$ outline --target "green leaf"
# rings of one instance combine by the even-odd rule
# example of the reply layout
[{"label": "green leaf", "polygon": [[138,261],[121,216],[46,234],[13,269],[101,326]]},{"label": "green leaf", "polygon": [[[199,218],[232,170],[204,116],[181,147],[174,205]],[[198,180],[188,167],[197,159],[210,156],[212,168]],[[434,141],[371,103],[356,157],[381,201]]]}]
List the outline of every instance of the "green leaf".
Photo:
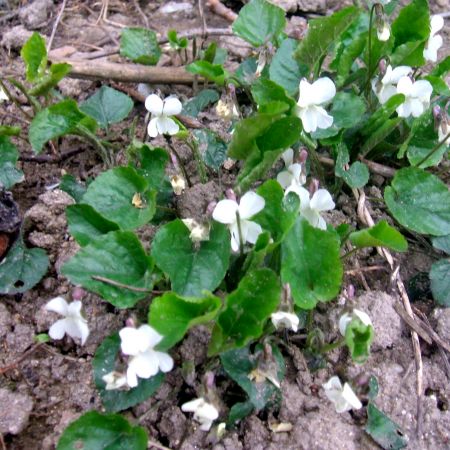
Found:
[{"label": "green leaf", "polygon": [[437,77],[443,77],[447,75],[447,74],[450,70],[450,56],[448,56],[445,58],[437,64],[436,65],[433,70],[432,69],[431,75]]},{"label": "green leaf", "polygon": [[347,171],[344,166],[350,162],[350,155],[349,157],[347,146],[343,144],[338,145],[338,155],[336,161],[336,165],[334,169],[335,176],[342,178],[351,188],[360,188],[366,185],[369,180],[369,170],[366,165],[358,161],[351,164]]},{"label": "green leaf", "polygon": [[405,101],[405,96],[402,94],[396,94],[389,99],[384,105],[381,105],[379,109],[372,114],[372,115],[367,121],[361,131],[363,136],[370,137],[374,133],[388,121],[391,116],[395,111],[397,107]]},{"label": "green leaf", "polygon": [[[442,146],[430,156],[428,156],[435,147],[432,142],[420,142],[414,139],[415,144],[416,142],[420,145],[412,145],[408,146],[407,153],[407,158],[411,165],[424,169],[430,167],[436,166],[440,164],[444,156],[448,152],[448,148],[444,145]],[[425,157],[427,159],[424,161]]]},{"label": "green leaf", "polygon": [[259,338],[262,333],[264,324],[268,318],[276,309],[279,303],[281,291],[278,278],[274,272],[269,269],[261,268],[248,273],[241,279],[237,289],[227,296],[225,300],[225,308],[218,318],[212,334],[208,352],[211,356],[233,348],[245,346],[249,341]]},{"label": "green leaf", "polygon": [[446,307],[450,307],[450,259],[446,258],[448,259],[443,259],[432,264],[430,272],[431,289],[433,296],[437,303],[441,305]]},{"label": "green leaf", "polygon": [[207,129],[200,130],[194,130],[193,134],[199,140],[199,148],[204,160],[205,164],[212,169],[217,170],[220,168],[227,157],[227,145],[217,134]]},{"label": "green leaf", "polygon": [[56,64],[52,64],[48,73],[44,75],[40,81],[29,91],[30,95],[37,96],[46,94],[58,84],[70,71],[72,67],[70,64],[64,63],[60,63]]},{"label": "green leaf", "polygon": [[271,366],[264,360],[265,356],[261,345],[258,345],[253,353],[250,352],[249,347],[227,351],[220,355],[221,362],[224,369],[227,373],[247,394],[254,408],[258,411],[268,406],[273,405],[281,401],[280,389],[275,386],[271,381],[266,378],[253,381],[249,378],[256,368],[263,377],[267,372],[271,372],[270,376],[281,382],[285,374],[284,360],[278,349],[275,345],[271,346],[272,351]]},{"label": "green leaf", "polygon": [[407,242],[403,235],[394,228],[389,225],[386,220],[382,220],[372,227],[370,228],[350,233],[349,238],[352,244],[357,248],[372,247],[385,247],[396,251],[403,252],[407,250],[408,246]]},{"label": "green leaf", "polygon": [[156,33],[151,30],[143,28],[125,28],[122,32],[120,42],[120,54],[128,58],[134,62],[146,65],[156,65],[161,55],[161,50],[158,44]]},{"label": "green leaf", "polygon": [[11,142],[7,136],[0,136],[0,188],[10,189],[15,184],[24,180],[24,175],[22,171],[16,168],[16,164],[19,158],[19,154],[16,147]]},{"label": "green leaf", "polygon": [[182,113],[188,116],[195,117],[208,106],[218,101],[219,99],[219,95],[217,91],[212,89],[204,89],[198,94],[193,98],[189,100],[183,105],[183,109]]},{"label": "green leaf", "polygon": [[403,118],[397,117],[392,119],[388,119],[377,129],[373,133],[364,143],[361,148],[359,153],[363,156],[365,156],[373,149],[379,144],[395,130],[399,125],[402,121]]},{"label": "green leaf", "polygon": [[59,188],[63,191],[70,195],[78,204],[81,200],[86,191],[86,187],[81,183],[76,181],[75,177],[69,174],[66,174],[62,176]]},{"label": "green leaf", "polygon": [[166,177],[165,170],[167,164],[169,160],[169,156],[166,150],[158,147],[154,148],[150,148],[148,145],[144,144],[137,150],[137,157],[140,166],[137,171],[148,183],[150,188],[160,190]]},{"label": "green leaf", "polygon": [[449,97],[450,95],[450,89],[446,82],[441,78],[437,76],[428,75],[422,78],[428,81],[429,81],[433,88],[433,93],[437,95],[443,95]]},{"label": "green leaf", "polygon": [[291,107],[295,105],[295,101],[291,98],[287,96],[284,88],[279,85],[275,82],[266,78],[258,78],[253,84],[251,90],[252,95],[256,103],[260,106],[262,106],[272,102],[279,101],[285,103]]},{"label": "green leaf", "polygon": [[90,450],[123,450],[127,449],[140,450],[146,450],[148,439],[147,434],[144,428],[137,426],[134,427],[120,415],[112,414],[105,415],[91,410],[69,425],[64,431],[57,445],[57,450],[77,450],[81,449]]},{"label": "green leaf", "polygon": [[[155,212],[156,204],[156,193],[154,189],[149,189],[148,182],[131,167],[116,167],[100,174],[89,186],[82,199],[83,203],[90,205],[105,218],[110,221],[116,223],[123,229],[133,229],[141,226],[149,222],[152,218]],[[142,205],[137,205],[135,196],[138,196]]]},{"label": "green leaf", "polygon": [[281,276],[283,283],[290,283],[293,297],[296,305],[303,309],[313,309],[319,301],[325,302],[333,299],[339,292],[342,283],[343,269],[339,253],[340,245],[339,237],[335,233],[315,228],[299,216],[282,243],[282,261]]},{"label": "green leaf", "polygon": [[137,387],[126,390],[105,390],[106,384],[101,377],[117,369],[116,368],[116,361],[120,351],[121,341],[118,332],[104,339],[96,351],[92,362],[94,381],[95,385],[99,392],[106,412],[116,412],[124,410],[144,401],[154,394],[164,380],[164,375],[161,371],[156,375],[147,379],[140,378]]},{"label": "green leaf", "polygon": [[360,364],[364,363],[370,355],[370,346],[374,338],[374,330],[372,325],[366,325],[358,318],[353,318],[347,325],[345,331],[345,342],[350,352],[353,361]]},{"label": "green leaf", "polygon": [[298,41],[288,38],[283,41],[272,59],[269,70],[270,79],[284,88],[289,95],[293,97],[298,94],[300,80],[308,74],[308,70],[307,66],[296,61],[293,57],[293,55],[298,45]]},{"label": "green leaf", "polygon": [[209,240],[201,242],[199,246],[194,245],[189,237],[190,233],[188,229],[181,220],[175,220],[160,228],[156,234],[152,243],[152,256],[159,268],[167,274],[171,281],[173,290],[182,296],[201,297],[204,291],[214,291],[223,279],[228,268],[230,249],[230,237],[227,228],[222,224],[214,223],[211,228]]},{"label": "green leaf", "polygon": [[102,86],[99,90],[80,105],[80,110],[95,119],[102,128],[106,128],[115,123],[119,122],[127,117],[131,111],[134,105],[132,99],[127,95],[108,86]]},{"label": "green leaf", "polygon": [[438,249],[450,255],[450,234],[444,236],[436,237],[432,238],[432,243],[434,248]]},{"label": "green leaf", "polygon": [[21,237],[16,241],[0,264],[0,294],[11,295],[24,292],[30,289],[38,283],[46,273],[49,263],[48,258],[44,250],[37,248],[27,249]]},{"label": "green leaf", "polygon": [[235,403],[231,408],[229,414],[227,422],[227,429],[231,428],[236,425],[237,422],[250,415],[254,409],[254,405],[249,399],[248,401]]},{"label": "green leaf", "polygon": [[265,230],[269,231],[275,244],[279,244],[293,225],[298,215],[299,199],[296,194],[285,197],[284,192],[280,184],[275,180],[268,180],[257,189],[257,193],[265,199],[265,208],[251,219],[257,222]]},{"label": "green leaf", "polygon": [[91,206],[86,204],[69,205],[66,210],[66,214],[68,223],[68,229],[71,234],[81,246],[86,246],[98,237],[103,235],[111,231],[115,231],[119,229],[118,225],[106,219]]},{"label": "green leaf", "polygon": [[158,346],[158,350],[166,350],[172,347],[183,338],[189,329],[196,325],[209,322],[214,319],[221,305],[220,299],[210,294],[201,298],[189,297],[183,297],[171,292],[166,292],[163,296],[154,298],[150,306],[149,317],[149,324],[161,334],[164,338]]},{"label": "green leaf", "polygon": [[200,60],[192,63],[186,66],[186,70],[191,73],[199,75],[215,83],[219,86],[225,85],[225,78],[229,75],[224,69],[222,65],[218,64],[213,64],[207,61]]},{"label": "green leaf", "polygon": [[396,20],[392,24],[391,30],[395,40],[395,47],[398,47],[403,44],[413,41],[424,41],[429,38],[430,30],[430,20],[428,2],[427,0],[414,0],[403,8],[401,10]]},{"label": "green leaf", "polygon": [[305,37],[300,43],[293,57],[300,63],[306,64],[311,73],[328,52],[330,46],[337,41],[339,37],[351,24],[359,14],[359,9],[353,6],[342,9],[330,16],[317,19],[310,20],[308,26],[308,31]]},{"label": "green leaf", "polygon": [[407,440],[404,434],[400,431],[399,426],[395,423],[374,405],[370,401],[367,408],[368,420],[365,430],[384,450],[398,450],[407,447]]},{"label": "green leaf", "polygon": [[421,67],[427,62],[423,56],[423,52],[425,47],[425,41],[414,41],[405,43],[397,47],[393,52],[391,58],[391,63],[393,66],[406,65]]},{"label": "green leaf", "polygon": [[441,236],[450,234],[450,193],[447,186],[436,176],[428,173],[421,169],[411,167],[398,170],[390,186],[385,189],[384,198],[388,208],[394,217],[399,223],[407,228],[422,234],[429,234],[435,236]]},{"label": "green leaf", "polygon": [[17,126],[14,126],[0,125],[0,136],[19,136],[21,132],[21,128]]},{"label": "green leaf", "polygon": [[288,148],[299,140],[299,136],[302,129],[301,120],[297,117],[284,117],[270,125],[268,129],[262,134],[256,138],[256,143],[259,149],[264,152],[279,149],[284,150]]},{"label": "green leaf", "polygon": [[29,132],[29,139],[34,151],[38,153],[41,151],[45,143],[58,137],[76,132],[77,126],[88,117],[84,113],[79,110],[75,100],[64,100],[37,113],[30,125]]},{"label": "green leaf", "polygon": [[244,60],[239,66],[236,70],[234,75],[238,80],[241,83],[245,85],[250,85],[254,80],[257,67],[258,63],[256,57],[251,57]]},{"label": "green leaf", "polygon": [[[118,308],[128,308],[134,306],[139,300],[148,296],[153,285],[152,280],[152,272],[153,264],[150,257],[146,254],[140,242],[134,233],[127,231],[114,231],[99,237],[83,248],[62,267],[62,273],[74,284],[78,284],[98,294]],[[96,276],[111,280],[112,283],[92,279]],[[121,286],[121,285],[131,286],[131,289]],[[143,291],[131,290],[135,288]],[[118,285],[110,284],[118,282]]]},{"label": "green leaf", "polygon": [[26,75],[27,81],[33,82],[42,76],[47,65],[47,53],[45,44],[45,40],[41,37],[39,33],[34,32],[22,48],[21,51],[21,56],[25,63],[26,69]]},{"label": "green leaf", "polygon": [[265,0],[253,0],[247,4],[240,10],[238,18],[234,22],[232,28],[234,33],[251,44],[255,47],[261,46],[270,41],[276,40],[279,34],[283,31],[286,24],[285,14],[284,10],[279,7],[272,4]]},{"label": "green leaf", "polygon": [[[333,122],[332,126],[326,129],[318,129],[317,131],[313,132],[311,136],[315,139],[321,139],[331,137],[337,135],[342,128],[350,128],[358,124],[366,111],[366,105],[362,98],[352,93],[344,92],[338,92],[333,100],[333,105],[329,113],[333,116]],[[350,110],[352,113],[348,114]]]}]

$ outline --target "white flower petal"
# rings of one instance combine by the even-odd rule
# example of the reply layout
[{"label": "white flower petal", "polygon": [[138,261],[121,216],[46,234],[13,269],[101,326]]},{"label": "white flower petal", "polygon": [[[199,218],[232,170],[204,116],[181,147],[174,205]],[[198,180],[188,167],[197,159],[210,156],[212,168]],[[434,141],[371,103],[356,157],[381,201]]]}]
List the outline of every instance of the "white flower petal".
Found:
[{"label": "white flower petal", "polygon": [[284,162],[286,167],[289,167],[293,162],[294,152],[292,148],[288,148],[282,155],[282,158]]},{"label": "white flower petal", "polygon": [[2,103],[4,101],[10,100],[9,99],[8,97],[2,88],[0,86],[0,103]]},{"label": "white flower petal", "polygon": [[306,183],[306,177],[303,173],[302,170],[302,166],[300,163],[296,163],[289,166],[289,171],[293,176],[295,183],[302,185]]},{"label": "white flower petal", "polygon": [[241,219],[248,219],[261,211],[265,207],[265,202],[264,198],[252,191],[248,191],[241,199],[239,205],[238,211]]},{"label": "white flower petal", "polygon": [[419,117],[424,111],[424,103],[423,103],[418,99],[411,99],[410,98],[409,103],[411,109],[411,113],[413,116],[414,117]]},{"label": "white flower petal", "polygon": [[301,216],[308,221],[309,224],[315,228],[326,229],[326,223],[324,228],[324,223],[323,218],[321,222],[321,217],[319,213],[317,211],[310,208],[300,209]]},{"label": "white flower petal", "polygon": [[218,202],[214,210],[212,215],[213,219],[221,223],[226,224],[231,224],[235,223],[237,219],[236,216],[239,207],[236,201],[228,199],[225,199]]},{"label": "white flower petal", "polygon": [[162,341],[163,337],[154,329],[150,325],[145,324],[138,327],[139,339],[140,343],[139,344],[140,351],[145,352],[149,348],[155,346]]},{"label": "white flower petal", "polygon": [[411,114],[411,107],[410,102],[407,101],[399,106],[396,110],[399,117],[401,117],[405,118],[410,116]]},{"label": "white flower petal", "polygon": [[326,129],[332,126],[334,120],[333,116],[329,115],[325,109],[319,106],[315,106],[316,117],[317,123],[317,127],[321,129]]},{"label": "white flower petal", "polygon": [[411,93],[409,94],[413,97],[414,97],[429,101],[430,98],[433,90],[433,88],[430,82],[426,80],[420,80],[415,82],[411,88]]},{"label": "white flower petal", "polygon": [[169,97],[164,100],[164,104],[162,114],[166,116],[170,116],[180,114],[182,110],[182,105],[178,98],[174,97]]},{"label": "white flower petal", "polygon": [[395,86],[391,84],[387,84],[389,85],[383,85],[377,95],[379,102],[382,104],[386,103],[391,97],[397,94],[397,90]]},{"label": "white flower petal", "polygon": [[292,331],[297,332],[299,324],[299,317],[295,314],[282,311],[277,311],[271,315],[271,320],[273,324],[277,330],[283,327],[287,329],[291,329]]},{"label": "white flower petal", "polygon": [[156,351],[157,352],[155,352],[158,358],[159,362],[159,367],[162,372],[166,373],[172,370],[174,365],[174,362],[172,358],[168,353]]},{"label": "white flower petal", "polygon": [[84,345],[90,333],[87,323],[82,322],[78,322],[79,336],[81,341],[81,345]]},{"label": "white flower petal", "polygon": [[149,122],[147,131],[150,137],[154,138],[154,137],[158,136],[159,132],[157,127],[158,117],[154,117]]},{"label": "white flower petal", "polygon": [[[412,72],[412,68],[409,66],[399,66],[393,69],[392,69],[391,65],[390,67],[389,65],[385,75],[382,80],[383,85],[384,84],[397,84],[400,79],[408,75]],[[389,68],[391,69],[389,72]]]},{"label": "white flower petal", "polygon": [[204,419],[203,419],[201,423],[200,429],[203,431],[209,431],[211,427],[213,422],[212,420]]},{"label": "white flower petal", "polygon": [[54,298],[48,302],[45,306],[45,310],[52,311],[65,316],[68,314],[69,305],[68,304],[64,298],[60,296]]},{"label": "white flower petal", "polygon": [[165,134],[174,135],[178,133],[179,129],[179,125],[172,119],[168,117],[163,116],[156,118],[156,125],[159,133],[161,134]]},{"label": "white flower petal", "polygon": [[147,352],[134,356],[130,359],[128,363],[128,367],[133,369],[137,376],[141,378],[147,379],[157,374],[159,369],[159,360],[157,356],[155,351],[149,349]]},{"label": "white flower petal", "polygon": [[307,191],[304,187],[297,185],[291,185],[286,191],[286,196],[289,192],[293,192],[295,193],[299,196],[300,200],[300,210],[305,209],[309,209],[310,200],[310,196],[308,190]]},{"label": "white flower petal", "polygon": [[163,112],[163,102],[159,96],[155,94],[151,94],[146,98],[145,103],[145,108],[151,113],[157,116],[160,116]]},{"label": "white flower petal", "polygon": [[397,84],[397,92],[406,95],[404,96],[409,96],[411,92],[413,85],[413,83],[411,79],[407,76],[401,78],[400,79]]},{"label": "white flower petal", "polygon": [[138,384],[138,380],[136,372],[134,366],[129,366],[126,374],[127,384],[132,388],[136,387]]},{"label": "white flower petal", "polygon": [[322,77],[324,78],[320,78],[313,83],[311,87],[313,93],[314,101],[314,105],[320,105],[324,103],[329,102],[336,94],[336,89],[335,85],[331,79],[327,77]]},{"label": "white flower petal", "polygon": [[193,412],[197,410],[199,406],[203,404],[204,403],[204,399],[202,398],[198,398],[196,399],[195,399],[185,403],[181,406],[181,410],[185,412]]},{"label": "white flower petal", "polygon": [[48,333],[51,338],[57,340],[62,339],[64,336],[66,332],[66,320],[68,319],[60,319],[51,326]]},{"label": "white flower petal", "polygon": [[235,223],[229,226],[229,227],[231,235],[231,247],[233,252],[238,252],[240,247],[240,243],[239,232],[237,223]]},{"label": "white flower petal", "polygon": [[121,339],[121,351],[126,355],[136,356],[139,353],[140,335],[137,329],[132,327],[125,327],[119,331],[119,335]]},{"label": "white flower petal", "polygon": [[294,179],[293,174],[288,171],[281,171],[277,176],[277,180],[279,184],[284,188],[282,189],[287,189],[291,184]]},{"label": "white flower petal", "polygon": [[312,86],[306,79],[302,79],[300,82],[299,87],[299,99],[297,103],[299,107],[303,108],[307,108],[309,105],[314,104],[313,92],[311,86]]},{"label": "white flower petal", "polygon": [[304,131],[308,133],[316,131],[317,127],[317,119],[315,111],[313,107],[307,107],[309,108],[301,109],[299,113],[302,123]]},{"label": "white flower petal", "polygon": [[431,28],[430,36],[433,36],[444,27],[444,19],[442,16],[438,15],[433,15],[430,20],[430,24]]},{"label": "white flower petal", "polygon": [[339,330],[342,336],[345,336],[346,332],[346,329],[348,325],[351,321],[352,320],[352,316],[351,314],[347,312],[342,315],[339,320]]},{"label": "white flower petal", "polygon": [[353,309],[353,314],[359,318],[364,325],[369,326],[373,326],[370,316],[366,313],[365,312],[358,309]]},{"label": "white flower petal", "polygon": [[74,301],[69,304],[68,306],[66,315],[70,316],[77,317],[82,320],[84,320],[81,315],[82,302],[78,300],[79,301]]},{"label": "white flower petal", "polygon": [[332,210],[335,208],[335,204],[332,199],[331,194],[325,189],[318,189],[313,195],[310,201],[310,208],[315,210],[319,212],[324,211]]},{"label": "white flower petal", "polygon": [[325,221],[322,216],[321,217],[318,213],[317,221],[315,227],[322,230],[326,230],[327,228],[326,222]]},{"label": "white flower petal", "polygon": [[342,395],[344,399],[348,404],[351,407],[348,409],[360,409],[362,406],[362,404],[348,383],[345,383],[343,389]]},{"label": "white flower petal", "polygon": [[245,237],[245,242],[248,242],[252,244],[255,244],[259,235],[263,232],[261,227],[258,223],[251,221],[245,221],[245,226],[246,230]]}]

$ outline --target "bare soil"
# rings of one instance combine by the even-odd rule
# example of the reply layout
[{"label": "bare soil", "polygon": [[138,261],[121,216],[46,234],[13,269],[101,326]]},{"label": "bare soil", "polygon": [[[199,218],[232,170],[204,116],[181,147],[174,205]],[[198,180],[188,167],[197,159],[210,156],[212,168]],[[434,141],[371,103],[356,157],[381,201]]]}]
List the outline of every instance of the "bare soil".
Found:
[{"label": "bare soil", "polygon": [[[336,301],[319,309],[314,319],[330,342],[338,336],[337,318],[349,303],[368,312],[374,321],[376,336],[371,357],[365,365],[353,365],[345,350],[335,350],[328,355],[325,368],[312,372],[300,350],[301,338],[288,340],[282,347],[286,363],[286,377],[282,384],[283,401],[280,410],[266,411],[248,417],[218,442],[209,434],[202,431],[179,409],[182,403],[195,396],[206,367],[206,350],[210,332],[206,327],[195,328],[173,352],[175,367],[153,398],[123,413],[127,418],[146,427],[152,440],[172,449],[257,450],[346,450],[379,448],[363,430],[364,418],[357,412],[337,414],[320,387],[332,375],[337,374],[346,379],[376,375],[381,386],[376,405],[396,422],[408,437],[410,450],[450,449],[449,374],[439,349],[422,342],[424,396],[422,400],[422,435],[417,435],[416,380],[410,330],[394,310],[398,295],[385,262],[374,250],[349,258],[344,286],[355,288],[356,296],[350,301],[343,295]],[[69,339],[35,346],[34,335],[47,331],[56,317],[42,308],[46,302],[57,295],[71,296],[73,288],[60,272],[61,265],[78,250],[67,230],[65,207],[73,202],[70,196],[54,188],[63,173],[70,173],[83,182],[99,173],[104,167],[91,148],[74,137],[60,140],[58,147],[45,153],[52,157],[76,149],[81,151],[56,163],[40,162],[21,162],[26,180],[12,190],[24,220],[27,244],[45,249],[49,254],[51,265],[46,277],[32,290],[22,295],[0,297],[0,433],[4,441],[0,446],[10,450],[53,450],[65,427],[86,411],[103,408],[93,382],[91,361],[96,349],[103,339],[123,326],[128,313],[116,309],[93,294],[87,294],[83,301],[91,333],[85,346],[77,346]],[[13,72],[24,73],[18,51],[33,29],[50,36],[61,2],[42,0],[18,1],[0,2],[0,11],[12,17],[0,16],[2,31],[1,64]],[[68,1],[51,49],[73,46],[80,54],[116,48],[120,27],[97,20],[102,6],[100,1]],[[436,308],[431,299],[427,279],[418,287],[418,275],[426,273],[437,256],[412,236],[408,255],[398,258],[402,276],[409,288],[413,304],[425,314],[442,338],[450,342],[450,310]],[[163,36],[173,27],[179,32],[203,26],[195,0],[139,2],[152,28]],[[206,209],[207,204],[232,184],[235,169],[231,168],[205,186],[196,184],[173,204],[183,217],[194,217]],[[341,0],[279,1],[288,8],[292,32],[298,32],[307,14],[327,14],[347,4]],[[110,0],[108,20],[119,24],[142,26],[144,21],[132,3]],[[359,225],[354,198],[343,192],[337,199],[337,210],[327,218],[332,222]],[[60,85],[63,94],[82,101],[101,84],[91,81],[66,79]],[[389,218],[381,203],[373,200],[380,197],[387,180],[375,175],[366,190],[374,218]],[[218,42],[228,50],[235,63],[251,51],[244,42],[232,37],[219,37]],[[199,116],[200,122],[225,134],[227,127],[210,108]],[[22,124],[17,108],[3,104],[0,114],[1,124]],[[174,93],[186,100],[194,94],[191,87],[153,86],[164,94]],[[204,8],[207,27],[218,28],[229,26],[228,21]],[[137,103],[131,117],[140,116],[138,133],[144,137],[143,106]],[[150,300],[143,300],[136,308],[137,318],[144,321]],[[293,424],[290,432],[273,432],[274,425],[281,422]],[[217,373],[219,391],[231,386],[224,374]],[[187,378],[181,369],[182,362],[192,362],[195,369]],[[23,159],[32,153],[29,146],[17,141]],[[443,12],[449,5],[431,1],[434,12]],[[159,64],[180,64],[177,60],[164,56]],[[182,4],[181,11],[167,13],[163,9]],[[180,146],[180,153],[188,164],[191,155]],[[225,404],[220,416],[225,419],[232,404]],[[227,0],[226,5],[238,10],[240,2]],[[450,40],[447,25],[446,48],[448,54]],[[380,266],[379,270],[361,271],[370,266]],[[120,60],[117,54],[105,58],[111,61]],[[198,182],[192,165],[193,182]],[[142,233],[148,238],[153,230]]]}]

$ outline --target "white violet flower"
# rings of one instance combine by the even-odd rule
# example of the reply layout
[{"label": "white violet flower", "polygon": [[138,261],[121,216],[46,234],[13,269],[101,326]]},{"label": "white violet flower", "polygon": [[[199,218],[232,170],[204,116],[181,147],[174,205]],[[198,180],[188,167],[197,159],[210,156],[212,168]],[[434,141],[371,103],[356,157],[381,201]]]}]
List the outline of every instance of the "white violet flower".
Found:
[{"label": "white violet flower", "polygon": [[372,87],[380,103],[383,104],[387,102],[391,97],[397,94],[397,88],[396,86],[400,79],[405,76],[412,72],[412,68],[408,66],[399,66],[393,69],[391,65],[387,66],[385,74],[381,80],[381,84],[378,89],[378,83],[377,79],[372,79]]},{"label": "white violet flower", "polygon": [[128,387],[127,379],[126,375],[116,371],[113,371],[108,373],[102,377],[102,380],[106,383],[105,390],[113,390],[122,389],[120,388]]},{"label": "white violet flower", "polygon": [[181,407],[182,411],[187,412],[194,412],[194,419],[201,424],[200,429],[204,431],[209,431],[212,425],[213,421],[219,417],[219,413],[216,407],[208,402],[202,397],[201,397],[183,404]]},{"label": "white violet flower", "polygon": [[397,93],[405,94],[405,101],[396,110],[399,116],[405,118],[411,115],[414,117],[418,117],[430,106],[430,100],[433,89],[431,83],[426,80],[421,80],[413,82],[409,77],[405,76],[400,79],[397,85]]},{"label": "white violet flower", "polygon": [[443,42],[442,36],[436,34],[444,27],[444,20],[442,16],[438,15],[433,15],[430,20],[430,24],[431,28],[430,35],[423,53],[424,58],[429,61],[433,62],[437,62],[437,53]]},{"label": "white violet flower", "polygon": [[325,211],[334,210],[335,205],[329,192],[325,189],[318,189],[311,198],[308,190],[301,186],[292,185],[286,190],[285,195],[286,195],[290,192],[294,192],[300,197],[300,215],[306,219],[313,227],[325,230],[326,228],[326,221],[321,217],[320,213]]},{"label": "white violet flower", "polygon": [[190,239],[194,242],[198,242],[210,240],[209,239],[210,228],[207,225],[198,223],[195,219],[189,218],[185,219],[181,220],[190,232]]},{"label": "white violet flower", "polygon": [[84,345],[89,335],[89,330],[86,319],[81,315],[82,301],[73,301],[69,305],[63,297],[56,297],[49,301],[45,306],[46,310],[55,312],[65,317],[59,320],[52,325],[49,330],[49,336],[53,339],[62,339],[66,333],[67,334],[74,339],[81,339],[81,345]]},{"label": "white violet flower", "polygon": [[339,330],[342,336],[345,336],[346,331],[347,327],[351,321],[355,318],[359,319],[364,325],[374,327],[371,320],[367,313],[357,309],[352,309],[354,310],[350,313],[347,312],[342,315],[339,320]]},{"label": "white violet flower", "polygon": [[271,314],[271,320],[273,324],[277,330],[281,328],[291,329],[292,331],[297,332],[299,324],[299,319],[297,315],[293,313],[290,313],[282,311],[278,311]]},{"label": "white violet flower", "polygon": [[345,383],[343,387],[340,380],[338,376],[332,376],[327,383],[323,384],[324,391],[327,397],[334,405],[337,413],[340,413],[348,411],[352,409],[360,409],[362,406],[362,404],[348,383]]},{"label": "white violet flower", "polygon": [[293,184],[301,186],[306,183],[306,176],[304,172],[300,163],[293,163],[293,150],[290,148],[282,154],[282,156],[287,170],[280,172],[277,176],[277,181],[285,190]]},{"label": "white violet flower", "polygon": [[159,96],[155,94],[150,94],[145,101],[145,108],[153,115],[148,126],[148,133],[151,138],[164,134],[174,135],[178,133],[179,129],[179,125],[171,118],[168,116],[173,116],[181,113],[182,109],[182,104],[176,97],[170,96],[163,100],[161,100]]},{"label": "white violet flower", "polygon": [[158,332],[148,325],[144,324],[138,328],[128,327],[123,328],[119,333],[121,340],[121,350],[126,355],[130,355],[126,376],[128,385],[135,388],[138,384],[138,377],[147,379],[157,374],[160,369],[163,372],[168,372],[173,369],[174,361],[168,353],[157,351],[153,348],[164,338]]},{"label": "white violet flower", "polygon": [[300,118],[302,122],[304,131],[309,133],[317,130],[317,128],[325,129],[331,127],[333,123],[333,118],[322,106],[333,99],[336,93],[336,89],[332,80],[327,77],[317,79],[312,85],[306,79],[300,80],[297,114]]},{"label": "white violet flower", "polygon": [[[265,199],[254,192],[250,191],[242,196],[239,205],[235,200],[227,199],[219,201],[214,210],[212,216],[214,220],[227,225],[231,233],[231,246],[233,251],[238,252],[240,245],[240,237],[239,232],[241,231],[243,245],[247,242],[254,244],[262,231],[261,226],[255,222],[248,220],[253,216],[258,213],[265,207]],[[240,228],[238,224],[238,215],[239,216]]]},{"label": "white violet flower", "polygon": [[383,21],[383,22],[379,28],[377,28],[377,34],[378,40],[384,42],[389,40],[390,36],[390,29],[389,24],[385,21]]}]

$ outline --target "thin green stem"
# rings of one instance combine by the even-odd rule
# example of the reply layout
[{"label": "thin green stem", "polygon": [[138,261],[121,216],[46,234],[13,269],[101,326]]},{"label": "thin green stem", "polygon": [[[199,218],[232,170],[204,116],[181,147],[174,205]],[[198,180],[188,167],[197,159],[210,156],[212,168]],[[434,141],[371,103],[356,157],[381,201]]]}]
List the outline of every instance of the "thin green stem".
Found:
[{"label": "thin green stem", "polygon": [[26,118],[30,121],[34,118],[29,114],[29,113],[25,111],[20,103],[15,96],[13,96],[8,88],[1,79],[0,81],[0,85],[8,97],[19,109]]},{"label": "thin green stem", "polygon": [[237,224],[238,228],[239,240],[239,247],[241,256],[243,256],[244,252],[244,245],[242,231],[241,225],[241,221],[240,217],[239,212],[236,212]]},{"label": "thin green stem", "polygon": [[197,168],[199,175],[201,183],[204,184],[208,181],[207,173],[205,164],[204,163],[199,150],[198,143],[195,139],[196,138],[193,138],[189,140],[188,139],[187,144],[191,150],[197,165]]},{"label": "thin green stem", "polygon": [[320,348],[320,353],[326,353],[335,349],[338,348],[343,347],[341,346],[345,345],[345,339],[341,339],[337,341],[336,342],[324,345]]},{"label": "thin green stem", "polygon": [[35,114],[39,111],[41,110],[41,106],[37,100],[30,95],[29,94],[27,90],[23,84],[17,80],[13,78],[9,78],[8,81],[16,87],[19,91],[23,93],[27,99]]},{"label": "thin green stem", "polygon": [[191,181],[188,175],[187,171],[181,158],[179,154],[176,150],[172,144],[171,139],[169,136],[164,135],[164,136],[169,147],[171,152],[174,154],[184,178],[186,181],[189,187],[193,186],[192,185]]},{"label": "thin green stem", "polygon": [[105,164],[109,167],[113,167],[114,163],[113,158],[112,160],[111,154],[104,146],[100,140],[91,132],[84,127],[78,127],[77,130],[80,135],[84,137],[92,143],[98,151]]},{"label": "thin green stem", "polygon": [[376,3],[374,3],[371,9],[370,15],[368,37],[368,47],[367,70],[367,77],[366,90],[366,94],[369,95],[370,91],[370,79],[372,71],[371,66],[372,68],[372,39],[373,21],[373,17],[376,6]]},{"label": "thin green stem", "polygon": [[357,248],[355,248],[353,249],[341,256],[341,260],[347,259],[354,254],[360,249]]},{"label": "thin green stem", "polygon": [[441,146],[445,144],[448,138],[449,140],[450,136],[450,132],[427,154],[419,163],[415,164],[415,167],[419,167],[431,157],[436,152],[441,148]]}]

